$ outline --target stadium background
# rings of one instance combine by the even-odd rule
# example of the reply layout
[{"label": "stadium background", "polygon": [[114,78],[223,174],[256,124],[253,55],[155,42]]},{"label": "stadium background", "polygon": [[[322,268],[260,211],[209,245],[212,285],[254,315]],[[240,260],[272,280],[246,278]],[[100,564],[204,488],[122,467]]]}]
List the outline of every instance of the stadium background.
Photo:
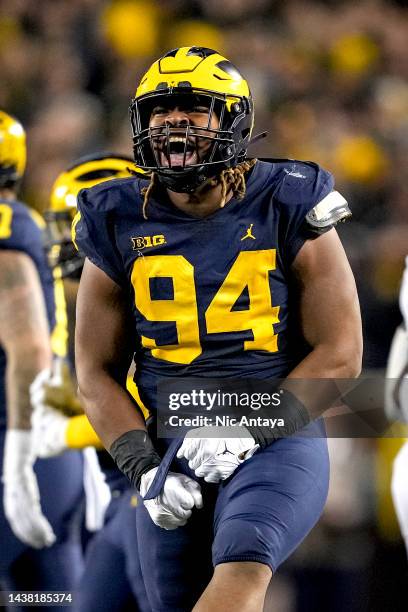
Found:
[{"label": "stadium background", "polygon": [[[404,1],[368,0],[362,2],[297,0],[80,0],[3,0],[0,4],[0,107],[20,119],[28,132],[28,165],[21,198],[42,212],[47,207],[50,188],[57,175],[76,157],[102,149],[131,154],[128,105],[143,71],[165,50],[186,44],[214,47],[234,62],[248,79],[255,99],[256,133],[267,129],[268,137],[254,146],[251,155],[296,158],[316,161],[335,173],[338,188],[350,202],[354,220],[339,229],[357,279],[363,315],[365,340],[364,367],[382,373],[393,332],[400,319],[397,300],[404,257],[408,252],[408,186],[405,173],[408,136],[408,19]],[[273,582],[265,610],[283,612],[300,611],[405,610],[407,605],[407,563],[388,495],[391,458],[399,441],[333,440],[332,449],[333,473],[329,500],[323,520]]]}]

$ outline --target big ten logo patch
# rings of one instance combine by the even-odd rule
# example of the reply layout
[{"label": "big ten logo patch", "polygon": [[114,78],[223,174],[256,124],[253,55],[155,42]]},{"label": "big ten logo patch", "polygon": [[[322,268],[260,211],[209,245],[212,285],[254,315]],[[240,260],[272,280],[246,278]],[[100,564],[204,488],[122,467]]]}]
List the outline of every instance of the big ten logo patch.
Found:
[{"label": "big ten logo patch", "polygon": [[159,245],[166,244],[166,240],[164,235],[158,234],[160,235],[148,236],[144,236],[132,237],[131,239],[133,247],[133,250],[140,250],[146,248],[154,247]]}]

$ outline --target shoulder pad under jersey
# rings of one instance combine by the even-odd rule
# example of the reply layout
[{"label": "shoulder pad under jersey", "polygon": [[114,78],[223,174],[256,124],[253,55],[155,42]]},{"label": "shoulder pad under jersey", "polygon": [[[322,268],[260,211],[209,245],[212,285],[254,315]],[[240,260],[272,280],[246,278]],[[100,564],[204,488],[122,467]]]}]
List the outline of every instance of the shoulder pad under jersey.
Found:
[{"label": "shoulder pad under jersey", "polygon": [[292,208],[296,207],[299,212],[304,211],[303,216],[332,191],[334,186],[334,179],[331,173],[322,168],[317,164],[313,162],[301,161],[293,159],[284,159],[270,158],[260,160],[270,164],[274,169],[274,174],[276,178],[276,185],[274,196],[284,207]]}]

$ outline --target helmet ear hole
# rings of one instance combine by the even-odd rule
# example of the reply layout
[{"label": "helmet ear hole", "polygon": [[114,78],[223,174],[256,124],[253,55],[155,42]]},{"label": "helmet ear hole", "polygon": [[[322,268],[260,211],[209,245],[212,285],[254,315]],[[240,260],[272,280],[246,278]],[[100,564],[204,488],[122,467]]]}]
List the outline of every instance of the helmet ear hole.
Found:
[{"label": "helmet ear hole", "polygon": [[235,154],[235,147],[234,143],[225,143],[227,144],[219,145],[219,150],[221,154],[222,155],[227,157],[228,156],[229,157]]}]

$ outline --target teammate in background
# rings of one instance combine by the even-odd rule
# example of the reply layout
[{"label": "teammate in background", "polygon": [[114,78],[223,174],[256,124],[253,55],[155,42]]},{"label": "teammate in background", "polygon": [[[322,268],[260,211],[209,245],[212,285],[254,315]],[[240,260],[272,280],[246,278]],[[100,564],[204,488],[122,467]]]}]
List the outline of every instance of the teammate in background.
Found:
[{"label": "teammate in background", "polygon": [[[149,608],[138,562],[136,532],[136,512],[137,498],[127,479],[118,469],[107,452],[103,450],[97,455],[111,493],[111,501],[106,511],[102,527],[87,545],[83,575],[76,589],[76,612],[87,612],[93,610],[115,612],[128,610],[148,612]],[[45,214],[48,235],[47,246],[50,264],[53,269],[61,271],[66,291],[68,312],[74,312],[78,286],[84,260],[73,246],[71,239],[71,224],[76,211],[76,200],[78,192],[85,187],[89,188],[99,183],[117,178],[130,177],[135,170],[133,159],[108,153],[100,153],[80,158],[58,177],[53,186],[50,199],[50,208]],[[35,451],[39,457],[52,457],[71,449],[104,448],[82,410],[76,394],[76,386],[69,368],[65,366],[59,373],[54,372],[48,376],[38,378],[32,387],[32,402],[34,407],[32,420]],[[74,334],[75,321],[73,317],[68,326],[70,341]]]},{"label": "teammate in background", "polygon": [[[324,398],[308,379],[358,376],[361,365],[361,323],[354,279],[333,225],[351,215],[346,202],[333,188],[333,177],[315,164],[290,160],[257,161],[246,156],[253,126],[253,102],[246,80],[228,60],[209,48],[186,47],[172,50],[153,64],[142,79],[130,108],[136,164],[151,173],[148,181],[133,177],[80,192],[73,233],[77,246],[86,256],[77,302],[76,353],[78,382],[86,414],[112,457],[145,499],[137,514],[139,553],[148,596],[154,612],[180,611],[261,612],[270,577],[310,531],[322,512],[327,493],[329,471],[327,445],[320,421],[314,421],[329,405],[332,391],[328,383]],[[157,384],[183,377],[285,379],[279,405],[286,424],[277,431],[263,425],[233,428],[233,437],[209,438],[208,429],[200,428],[177,440],[157,439],[154,426],[147,433],[145,423],[124,390],[126,371],[136,349],[136,382],[144,404],[157,416]],[[292,394],[292,380],[302,378],[302,390]],[[176,451],[172,472],[167,469]],[[301,430],[309,435],[292,436]]]},{"label": "teammate in background", "polygon": [[56,322],[53,282],[43,247],[42,218],[15,199],[25,168],[26,155],[25,134],[20,122],[0,110],[0,456],[2,460],[2,473],[0,523],[1,542],[0,559],[0,579],[3,588],[13,590],[71,590],[82,569],[82,557],[77,535],[71,522],[82,496],[82,461],[79,454],[71,453],[53,460],[35,462],[31,425],[30,385],[38,373],[51,366],[52,346],[59,343],[59,330]]},{"label": "teammate in background", "polygon": [[[388,417],[392,420],[398,420],[408,425],[408,257],[400,291],[400,307],[404,322],[397,329],[394,336],[388,360],[386,379],[386,393],[385,404]],[[408,442],[405,442],[394,460],[391,489],[394,504],[402,536],[408,553]]]}]

